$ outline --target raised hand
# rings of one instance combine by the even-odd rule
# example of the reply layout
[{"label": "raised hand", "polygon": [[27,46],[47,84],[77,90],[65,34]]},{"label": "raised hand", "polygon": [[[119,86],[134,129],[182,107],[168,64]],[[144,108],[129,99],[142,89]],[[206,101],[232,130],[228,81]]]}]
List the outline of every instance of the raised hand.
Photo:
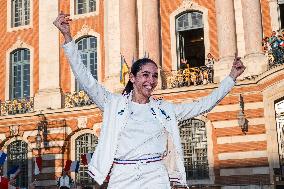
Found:
[{"label": "raised hand", "polygon": [[235,58],[231,69],[230,76],[235,80],[243,73],[246,68],[243,64],[243,62],[242,62],[240,57],[237,56],[237,54],[235,54]]},{"label": "raised hand", "polygon": [[60,31],[64,37],[65,39],[65,43],[67,43],[73,40],[72,39],[72,38],[70,30],[70,23],[71,19],[69,18],[69,14],[64,14],[62,11],[58,16],[53,23]]}]

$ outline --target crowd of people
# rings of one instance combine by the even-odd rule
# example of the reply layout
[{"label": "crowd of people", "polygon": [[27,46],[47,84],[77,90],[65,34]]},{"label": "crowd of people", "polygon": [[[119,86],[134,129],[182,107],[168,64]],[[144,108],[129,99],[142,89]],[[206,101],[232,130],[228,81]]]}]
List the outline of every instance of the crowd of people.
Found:
[{"label": "crowd of people", "polygon": [[184,86],[197,85],[212,83],[213,83],[214,73],[214,69],[213,67],[216,60],[211,53],[208,53],[206,58],[205,60],[205,64],[204,66],[196,67],[191,67],[190,62],[190,60],[185,59],[181,59],[179,69],[176,71],[172,71],[171,73],[167,74],[167,87],[170,88],[180,87]]},{"label": "crowd of people", "polygon": [[263,44],[262,42],[264,52],[265,52],[268,57],[269,63],[269,68],[274,66],[276,65],[283,64],[284,62],[284,29],[277,31],[273,31],[269,37],[265,37],[263,40]]}]

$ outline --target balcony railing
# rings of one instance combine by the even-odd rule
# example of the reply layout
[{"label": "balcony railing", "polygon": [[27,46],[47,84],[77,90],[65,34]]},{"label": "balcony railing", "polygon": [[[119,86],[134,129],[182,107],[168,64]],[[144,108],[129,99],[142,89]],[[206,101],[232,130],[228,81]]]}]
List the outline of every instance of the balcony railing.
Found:
[{"label": "balcony railing", "polygon": [[265,52],[268,58],[268,69],[270,69],[278,65],[283,64],[284,64],[284,30],[277,32],[273,31],[271,36],[269,37],[265,37],[263,40],[263,44],[262,42],[264,52]]},{"label": "balcony railing", "polygon": [[213,83],[214,72],[213,68],[204,66],[200,67],[197,67],[182,69],[175,71],[167,72],[163,72],[163,88],[175,88],[187,86],[200,85],[204,85],[209,83]]},{"label": "balcony railing", "polygon": [[16,99],[12,100],[8,100],[4,102],[1,102],[0,107],[1,105],[0,110],[1,111],[0,114],[2,116],[7,115],[22,114],[35,111],[34,110],[34,98],[32,97],[28,97],[30,98]]},{"label": "balcony railing", "polygon": [[64,104],[64,108],[83,107],[81,106],[84,106],[94,104],[87,94],[83,91],[78,91],[80,92],[67,93],[63,96],[65,96]]}]

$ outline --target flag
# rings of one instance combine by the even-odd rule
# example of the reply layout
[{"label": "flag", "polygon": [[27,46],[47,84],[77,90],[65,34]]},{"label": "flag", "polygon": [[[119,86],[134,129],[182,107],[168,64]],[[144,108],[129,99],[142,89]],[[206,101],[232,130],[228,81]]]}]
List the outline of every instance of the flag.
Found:
[{"label": "flag", "polygon": [[85,154],[82,154],[81,157],[81,161],[83,164],[84,165],[88,165],[91,160],[92,156],[93,153],[89,153]]},{"label": "flag", "polygon": [[120,83],[124,85],[126,84],[125,77],[125,76],[129,71],[129,69],[124,57],[122,55],[121,57],[121,63],[120,78]]},{"label": "flag", "polygon": [[10,178],[14,178],[20,173],[20,169],[19,165],[15,165],[17,166],[14,166],[10,169],[8,170],[7,174]]},{"label": "flag", "polygon": [[6,160],[7,156],[7,154],[1,151],[0,154],[0,165],[3,165]]},{"label": "flag", "polygon": [[68,172],[70,169],[72,161],[70,160],[66,160],[64,170],[66,172]]},{"label": "flag", "polygon": [[70,168],[70,171],[73,172],[78,172],[79,168],[79,161],[72,161]]},{"label": "flag", "polygon": [[34,175],[38,175],[41,171],[42,167],[42,157],[40,156],[38,157],[37,157],[33,160],[35,160],[35,164]]},{"label": "flag", "polygon": [[3,189],[8,189],[9,183],[9,179],[5,177],[1,176],[0,177],[0,188]]}]

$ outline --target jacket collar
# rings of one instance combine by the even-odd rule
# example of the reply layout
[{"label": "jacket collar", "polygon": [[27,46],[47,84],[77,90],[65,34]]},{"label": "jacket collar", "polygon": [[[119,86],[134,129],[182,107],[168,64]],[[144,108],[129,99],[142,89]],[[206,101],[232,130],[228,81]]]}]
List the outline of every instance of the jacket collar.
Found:
[{"label": "jacket collar", "polygon": [[[122,95],[127,99],[127,103],[130,103],[132,100],[133,94],[133,90],[131,90],[131,92],[127,94]],[[150,107],[154,107],[156,104],[157,100],[151,96],[150,95],[149,102]]]}]

